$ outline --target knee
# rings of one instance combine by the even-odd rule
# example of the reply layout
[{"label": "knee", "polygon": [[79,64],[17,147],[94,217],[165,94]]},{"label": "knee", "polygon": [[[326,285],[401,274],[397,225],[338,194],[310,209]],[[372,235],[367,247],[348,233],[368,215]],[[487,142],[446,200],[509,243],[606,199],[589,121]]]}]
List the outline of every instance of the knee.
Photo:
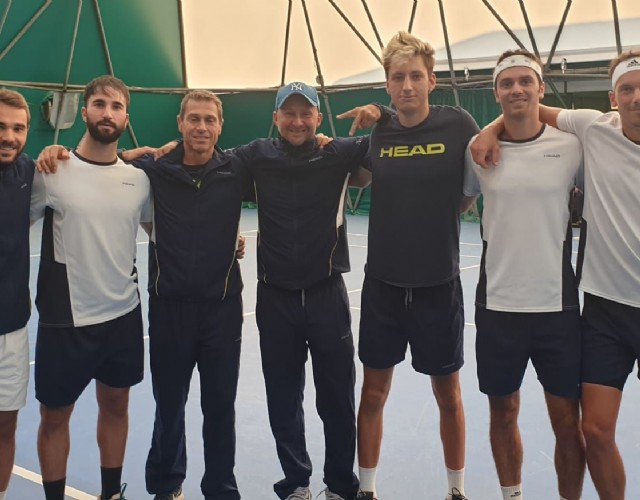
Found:
[{"label": "knee", "polygon": [[54,434],[61,431],[64,431],[68,426],[71,413],[71,408],[67,407],[61,408],[49,408],[41,405],[41,420],[40,424],[41,432],[48,434]]},{"label": "knee", "polygon": [[388,393],[385,389],[377,387],[368,387],[363,385],[361,394],[360,411],[367,413],[377,413],[383,410],[387,400]]},{"label": "knee", "polygon": [[517,426],[517,423],[519,411],[519,403],[517,399],[508,397],[506,398],[491,398],[490,403],[490,418],[492,427],[496,427],[507,428]]},{"label": "knee", "polygon": [[598,422],[587,420],[582,421],[582,430],[586,443],[588,449],[596,450],[605,448],[615,444],[615,429]]},{"label": "knee", "polygon": [[106,418],[114,420],[120,420],[128,418],[128,392],[121,391],[111,394],[107,397],[98,398],[98,403],[100,415],[102,418]]},{"label": "knee", "polygon": [[440,413],[455,414],[463,411],[462,398],[459,385],[455,385],[444,390],[435,389],[434,394]]}]

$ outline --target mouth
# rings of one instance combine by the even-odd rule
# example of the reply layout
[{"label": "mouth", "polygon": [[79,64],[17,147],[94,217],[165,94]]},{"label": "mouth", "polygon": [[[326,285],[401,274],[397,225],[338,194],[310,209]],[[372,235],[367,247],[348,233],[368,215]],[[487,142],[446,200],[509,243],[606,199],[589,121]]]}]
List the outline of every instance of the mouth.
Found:
[{"label": "mouth", "polygon": [[7,152],[9,152],[17,150],[17,146],[15,144],[11,144],[3,143],[1,144],[0,145],[0,151]]}]

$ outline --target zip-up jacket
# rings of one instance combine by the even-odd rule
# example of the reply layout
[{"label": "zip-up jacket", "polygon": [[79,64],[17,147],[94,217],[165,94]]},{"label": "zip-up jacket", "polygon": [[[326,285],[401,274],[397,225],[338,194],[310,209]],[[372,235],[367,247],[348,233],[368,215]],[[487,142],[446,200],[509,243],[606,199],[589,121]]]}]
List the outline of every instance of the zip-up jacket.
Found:
[{"label": "zip-up jacket", "polygon": [[0,335],[12,332],[25,326],[30,315],[29,270],[30,266],[29,233],[29,214],[31,190],[34,173],[34,162],[22,153],[12,165],[0,165],[0,302],[1,306],[0,321]]},{"label": "zip-up jacket", "polygon": [[264,283],[292,290],[306,289],[333,275],[348,272],[350,268],[344,214],[344,203],[349,173],[355,172],[364,161],[368,151],[368,138],[337,138],[323,149],[319,148],[315,140],[296,147],[281,139],[261,139],[235,149],[234,153],[249,170],[254,181],[259,221],[259,236],[257,252],[258,268],[258,279]]},{"label": "zip-up jacket", "polygon": [[149,247],[149,293],[174,300],[195,301],[217,299],[221,300],[228,296],[240,294],[243,286],[238,263],[235,255],[241,209],[244,193],[252,187],[245,170],[229,155],[216,148],[214,155],[202,168],[197,175],[192,175],[182,164],[184,149],[181,145],[156,162],[149,154],[132,163],[145,171],[150,180],[154,198],[154,211],[153,230]]}]

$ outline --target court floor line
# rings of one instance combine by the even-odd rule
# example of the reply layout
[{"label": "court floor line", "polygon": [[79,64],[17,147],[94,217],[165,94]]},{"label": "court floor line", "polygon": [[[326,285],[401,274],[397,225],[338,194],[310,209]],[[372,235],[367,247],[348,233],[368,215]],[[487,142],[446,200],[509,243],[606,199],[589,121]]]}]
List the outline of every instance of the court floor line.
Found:
[{"label": "court floor line", "polygon": [[[42,476],[36,473],[16,465],[14,464],[12,473],[22,478],[37,484],[42,485]],[[75,500],[95,500],[95,495],[91,495],[66,485],[65,491],[65,495]]]}]

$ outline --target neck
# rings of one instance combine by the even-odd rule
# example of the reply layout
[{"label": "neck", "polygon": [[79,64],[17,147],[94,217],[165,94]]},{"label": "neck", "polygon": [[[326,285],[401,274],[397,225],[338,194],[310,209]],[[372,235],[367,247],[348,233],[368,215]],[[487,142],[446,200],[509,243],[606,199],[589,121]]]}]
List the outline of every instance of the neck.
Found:
[{"label": "neck", "polygon": [[93,139],[87,131],[83,137],[77,149],[78,154],[87,160],[98,163],[107,163],[115,161],[117,158],[117,141],[109,144],[104,144]]},{"label": "neck", "polygon": [[640,127],[626,126],[623,124],[622,128],[624,136],[630,140],[636,143],[640,143]]},{"label": "neck", "polygon": [[191,166],[204,165],[214,156],[215,152],[215,148],[211,150],[203,152],[189,151],[185,150],[182,161],[183,165]]},{"label": "neck", "polygon": [[540,131],[543,125],[536,116],[518,118],[514,118],[505,116],[504,125],[505,129],[502,135],[504,139],[517,141],[526,140],[536,136]]},{"label": "neck", "polygon": [[399,111],[397,114],[398,120],[402,126],[407,127],[412,127],[417,125],[421,123],[428,117],[430,109],[428,103],[427,104],[424,109],[418,110],[412,113],[402,112]]}]

